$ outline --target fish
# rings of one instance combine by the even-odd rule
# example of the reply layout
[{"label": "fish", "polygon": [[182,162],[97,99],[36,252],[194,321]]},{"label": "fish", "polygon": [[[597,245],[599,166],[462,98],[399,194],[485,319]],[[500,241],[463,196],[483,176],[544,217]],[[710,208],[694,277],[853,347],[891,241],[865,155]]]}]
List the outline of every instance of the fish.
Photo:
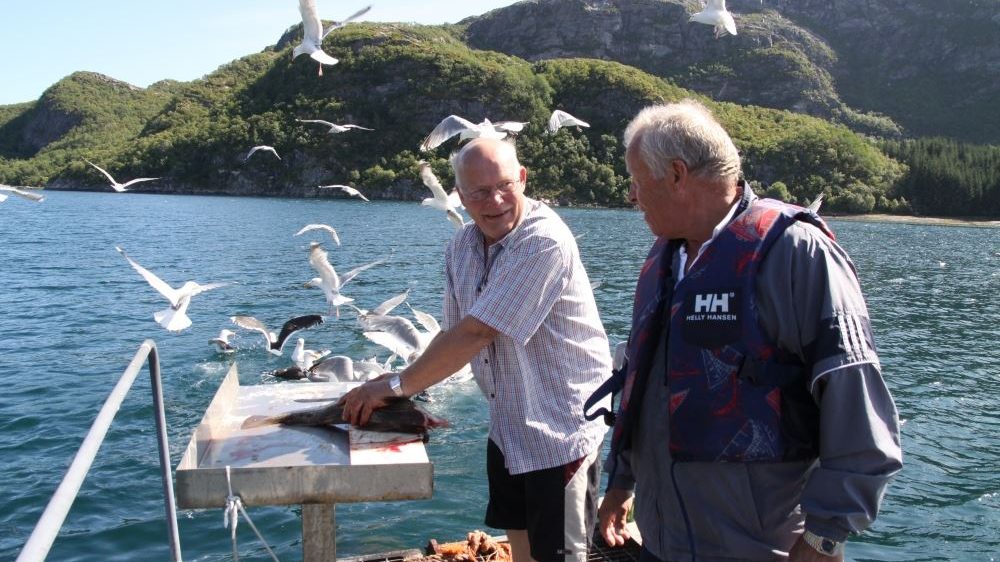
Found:
[{"label": "fish", "polygon": [[[431,429],[450,426],[447,420],[430,414],[419,408],[408,398],[391,399],[386,406],[374,411],[364,429],[369,431],[420,434],[426,434]],[[343,423],[343,404],[336,403],[325,406],[295,411],[271,416],[249,416],[242,424],[241,429],[247,429],[272,425],[301,426],[330,426]]]}]

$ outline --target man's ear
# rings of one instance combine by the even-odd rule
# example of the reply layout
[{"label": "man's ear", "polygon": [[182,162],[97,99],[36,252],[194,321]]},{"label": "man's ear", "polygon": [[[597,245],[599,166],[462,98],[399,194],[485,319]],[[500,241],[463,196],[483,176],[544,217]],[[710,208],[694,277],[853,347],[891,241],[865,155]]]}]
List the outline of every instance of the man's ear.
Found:
[{"label": "man's ear", "polygon": [[668,173],[673,174],[675,185],[687,180],[688,170],[685,162],[679,159],[675,159],[671,161]]}]

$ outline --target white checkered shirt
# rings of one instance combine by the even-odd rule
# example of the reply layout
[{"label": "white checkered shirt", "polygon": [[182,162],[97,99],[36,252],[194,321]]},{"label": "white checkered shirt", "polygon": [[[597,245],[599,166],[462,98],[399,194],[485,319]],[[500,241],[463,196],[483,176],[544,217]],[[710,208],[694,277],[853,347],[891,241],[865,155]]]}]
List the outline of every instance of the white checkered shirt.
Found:
[{"label": "white checkered shirt", "polygon": [[601,418],[589,423],[583,417],[583,403],[611,373],[609,344],[598,313],[588,277],[581,261],[575,239],[563,221],[546,205],[527,198],[522,222],[501,240],[485,249],[482,231],[471,223],[455,235],[446,250],[446,285],[444,309],[444,328],[454,327],[463,316],[469,314],[498,331],[499,335],[470,362],[477,382],[488,401],[490,416],[489,436],[503,452],[509,472],[516,474],[559,466],[583,457],[600,447],[606,428]]}]

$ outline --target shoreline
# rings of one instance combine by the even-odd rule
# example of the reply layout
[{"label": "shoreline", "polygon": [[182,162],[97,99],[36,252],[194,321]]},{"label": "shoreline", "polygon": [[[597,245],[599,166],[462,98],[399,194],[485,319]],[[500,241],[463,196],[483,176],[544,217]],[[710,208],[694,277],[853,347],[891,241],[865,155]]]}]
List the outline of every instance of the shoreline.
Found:
[{"label": "shoreline", "polygon": [[877,222],[922,225],[975,227],[980,228],[1000,228],[1000,219],[959,217],[938,217],[903,215],[873,214],[849,215],[833,215],[822,216],[826,219],[860,222]]}]

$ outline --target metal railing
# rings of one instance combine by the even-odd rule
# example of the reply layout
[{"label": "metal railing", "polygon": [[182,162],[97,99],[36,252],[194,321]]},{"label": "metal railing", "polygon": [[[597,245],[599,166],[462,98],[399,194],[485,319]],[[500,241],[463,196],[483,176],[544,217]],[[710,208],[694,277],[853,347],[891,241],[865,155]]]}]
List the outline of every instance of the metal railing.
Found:
[{"label": "metal railing", "polygon": [[159,360],[155,342],[148,338],[140,346],[129,365],[108,397],[78,451],[65,475],[20,553],[16,562],[44,561],[57,536],[113,420],[139,372],[148,359],[156,418],[157,436],[172,560],[181,562],[181,555],[171,468],[165,419]]}]

